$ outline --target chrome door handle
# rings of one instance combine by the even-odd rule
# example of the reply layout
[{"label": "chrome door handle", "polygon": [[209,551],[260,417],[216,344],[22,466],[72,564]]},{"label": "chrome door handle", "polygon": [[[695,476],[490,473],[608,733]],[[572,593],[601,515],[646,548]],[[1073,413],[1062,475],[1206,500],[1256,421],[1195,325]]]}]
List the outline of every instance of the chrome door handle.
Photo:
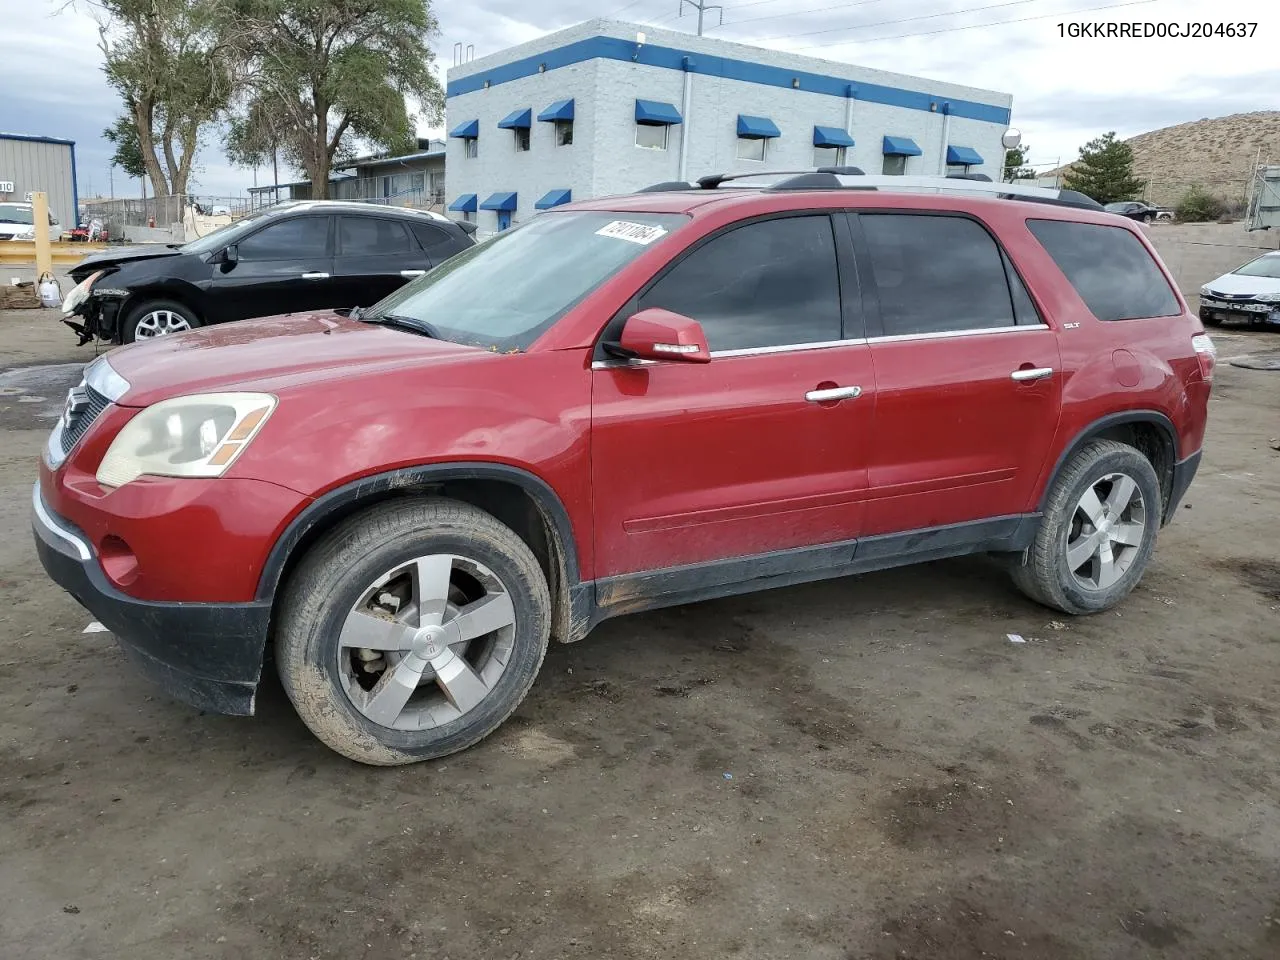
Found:
[{"label": "chrome door handle", "polygon": [[1038,380],[1052,376],[1054,372],[1053,368],[1047,367],[1040,368],[1020,369],[1011,372],[1011,378],[1015,381],[1021,382]]},{"label": "chrome door handle", "polygon": [[824,402],[858,398],[862,392],[862,387],[856,386],[850,386],[811,390],[804,395],[807,402]]},{"label": "chrome door handle", "polygon": [[405,278],[416,278],[424,275],[427,271],[420,269],[412,269],[408,270],[401,270],[400,275]]},{"label": "chrome door handle", "polygon": [[301,279],[311,280],[330,279],[330,274],[326,272],[305,272],[301,274]]}]

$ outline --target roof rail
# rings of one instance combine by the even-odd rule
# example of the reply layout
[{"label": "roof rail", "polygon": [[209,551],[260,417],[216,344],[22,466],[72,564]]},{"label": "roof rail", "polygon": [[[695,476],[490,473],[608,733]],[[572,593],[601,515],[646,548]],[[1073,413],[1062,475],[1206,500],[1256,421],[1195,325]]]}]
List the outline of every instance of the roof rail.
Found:
[{"label": "roof rail", "polygon": [[[1096,210],[1103,209],[1102,205],[1085,195],[1073,190],[1029,186],[1022,184],[993,182],[984,174],[933,176],[865,175],[853,167],[708,175],[698,179],[696,188],[710,191],[730,182],[738,188],[778,191],[837,189],[980,195]],[[674,181],[654,185],[638,192],[651,192],[696,189],[693,185]]]},{"label": "roof rail", "polygon": [[699,188],[695,185],[686,181],[665,181],[647,186],[636,191],[638,193],[665,192],[694,190]]}]

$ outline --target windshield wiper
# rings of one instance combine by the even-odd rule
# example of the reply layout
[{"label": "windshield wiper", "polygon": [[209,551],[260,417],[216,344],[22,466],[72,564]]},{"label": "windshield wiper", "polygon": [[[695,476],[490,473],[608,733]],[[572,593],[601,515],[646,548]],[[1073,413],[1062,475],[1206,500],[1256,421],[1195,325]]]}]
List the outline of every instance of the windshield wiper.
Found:
[{"label": "windshield wiper", "polygon": [[437,327],[427,321],[408,316],[393,314],[365,315],[359,307],[353,309],[350,317],[364,322],[384,324],[410,330],[434,339],[446,340]]}]

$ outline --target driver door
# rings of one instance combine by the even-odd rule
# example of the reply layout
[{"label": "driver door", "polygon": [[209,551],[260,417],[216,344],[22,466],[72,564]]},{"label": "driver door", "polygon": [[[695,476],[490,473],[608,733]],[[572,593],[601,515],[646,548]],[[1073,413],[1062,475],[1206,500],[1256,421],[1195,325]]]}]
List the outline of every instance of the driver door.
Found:
[{"label": "driver door", "polygon": [[230,321],[339,306],[333,273],[331,217],[327,215],[303,215],[273,222],[240,240],[237,245],[237,260],[231,263],[214,263],[209,266],[213,272],[208,301],[208,322]]},{"label": "driver door", "polygon": [[[592,369],[592,471],[597,579],[750,556],[766,563],[792,548],[852,541],[861,531],[875,399],[872,363],[863,335],[854,273],[836,239],[847,239],[846,226],[824,213],[762,220],[730,228],[697,245],[637,298],[636,309],[662,307],[701,322],[712,353],[710,363],[598,361]],[[845,399],[828,399],[817,390],[847,389]]]}]

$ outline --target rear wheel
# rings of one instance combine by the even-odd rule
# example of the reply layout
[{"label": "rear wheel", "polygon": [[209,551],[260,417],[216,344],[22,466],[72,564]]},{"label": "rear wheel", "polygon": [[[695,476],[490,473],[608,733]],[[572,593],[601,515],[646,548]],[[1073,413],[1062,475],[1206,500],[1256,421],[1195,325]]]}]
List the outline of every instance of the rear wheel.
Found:
[{"label": "rear wheel", "polygon": [[121,328],[122,342],[127,343],[188,331],[201,325],[200,321],[188,307],[173,301],[155,300],[140,304],[128,313]]},{"label": "rear wheel", "polygon": [[1071,614],[1088,614],[1110,609],[1138,584],[1153,552],[1161,517],[1162,501],[1158,479],[1149,461],[1136,448],[1111,440],[1096,440],[1086,445],[1068,464],[1051,488],[1039,529],[1024,563],[1013,567],[1014,583],[1028,596],[1045,605]]},{"label": "rear wheel", "polygon": [[522,701],[537,674],[549,640],[550,600],[545,576],[525,542],[493,517],[470,505],[444,499],[406,500],[371,509],[341,524],[312,549],[291,578],[281,603],[275,646],[280,679],[304,723],[325,744],[349,758],[369,764],[393,765],[440,757],[469,747],[496,729]]}]

